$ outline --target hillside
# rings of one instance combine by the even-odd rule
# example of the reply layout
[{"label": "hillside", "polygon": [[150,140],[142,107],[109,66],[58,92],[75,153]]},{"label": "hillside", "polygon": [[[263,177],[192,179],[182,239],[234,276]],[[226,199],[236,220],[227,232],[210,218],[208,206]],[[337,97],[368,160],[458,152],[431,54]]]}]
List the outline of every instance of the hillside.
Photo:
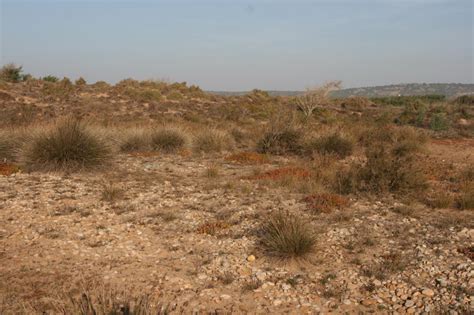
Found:
[{"label": "hillside", "polygon": [[[409,84],[400,84],[369,87],[364,87],[343,89],[333,93],[333,96],[339,98],[343,97],[356,96],[372,97],[395,96],[433,95],[444,95],[449,97],[459,95],[474,94],[474,84],[446,83],[423,83],[421,84],[415,83]],[[272,96],[294,96],[303,93],[303,91],[283,91],[271,90],[267,92]],[[225,96],[237,96],[249,93],[246,91],[235,92],[223,91],[208,91],[208,93]]]}]

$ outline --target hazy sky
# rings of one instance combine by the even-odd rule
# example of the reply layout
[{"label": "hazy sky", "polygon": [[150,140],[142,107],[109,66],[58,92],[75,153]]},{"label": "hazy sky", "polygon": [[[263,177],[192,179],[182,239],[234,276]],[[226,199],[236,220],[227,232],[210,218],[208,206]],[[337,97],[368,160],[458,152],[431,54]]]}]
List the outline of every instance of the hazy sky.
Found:
[{"label": "hazy sky", "polygon": [[37,76],[52,75],[74,78],[82,76],[91,82],[99,80],[114,82],[129,77],[140,79],[166,79],[200,85],[203,89],[222,90],[246,90],[254,88],[286,90],[298,90],[330,80],[342,80],[345,87],[417,82],[448,82],[473,83],[473,0],[396,0],[256,1],[222,0],[195,1],[67,0],[1,0],[1,63],[15,62],[24,66],[25,71]]}]

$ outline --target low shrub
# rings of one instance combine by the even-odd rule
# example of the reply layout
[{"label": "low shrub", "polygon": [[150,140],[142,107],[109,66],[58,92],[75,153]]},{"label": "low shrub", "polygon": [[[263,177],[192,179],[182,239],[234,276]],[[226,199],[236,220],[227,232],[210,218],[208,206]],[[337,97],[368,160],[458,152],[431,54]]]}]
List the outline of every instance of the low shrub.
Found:
[{"label": "low shrub", "polygon": [[151,145],[151,135],[146,130],[142,129],[135,128],[131,129],[125,131],[121,137],[119,145],[121,152],[130,152],[145,151],[149,149]]},{"label": "low shrub", "polygon": [[226,149],[233,147],[233,143],[231,137],[226,133],[222,131],[215,129],[207,129],[197,134],[193,141],[192,147],[195,152],[204,153],[216,152],[220,152]]},{"label": "low shrub", "polygon": [[284,259],[293,258],[301,258],[313,252],[316,240],[315,235],[308,224],[300,217],[289,213],[288,213],[279,212],[270,216],[262,228],[261,239],[263,246],[269,255]]},{"label": "low shrub", "polygon": [[292,178],[303,179],[309,178],[311,175],[310,171],[307,169],[299,167],[284,167],[270,170],[261,174],[257,174],[249,177],[248,179],[258,179],[277,180],[281,180],[290,177]]},{"label": "low shrub", "polygon": [[55,76],[51,75],[47,75],[49,76],[46,76],[40,79],[47,82],[58,82],[59,80],[59,78]]},{"label": "low shrub", "polygon": [[0,80],[2,80],[8,82],[16,83],[17,82],[23,81],[22,68],[22,66],[16,66],[15,64],[11,63],[3,66],[0,70]]},{"label": "low shrub", "polygon": [[100,167],[107,163],[111,157],[111,151],[110,146],[86,125],[79,121],[71,118],[67,118],[55,124],[52,128],[40,131],[38,134],[32,136],[27,142],[20,154],[20,161],[27,169],[34,170],[60,170],[75,171]]},{"label": "low shrub", "polygon": [[291,154],[297,154],[301,153],[302,147],[302,132],[292,129],[287,129],[280,131],[269,131],[264,134],[262,138],[258,141],[257,146],[257,152],[262,153],[266,153],[278,155]]},{"label": "low shrub", "polygon": [[0,131],[0,163],[2,162],[11,161],[15,158],[15,154],[20,144],[19,143],[19,139],[16,138],[12,133],[13,132],[5,131]]},{"label": "low shrub", "polygon": [[341,171],[338,175],[338,191],[346,193],[353,191],[364,191],[374,193],[381,193],[388,192],[399,193],[403,192],[408,193],[416,193],[422,191],[426,188],[426,180],[416,154],[422,149],[424,138],[418,135],[413,129],[407,128],[394,128],[389,126],[384,128],[369,131],[364,137],[363,142],[366,146],[365,152],[366,158],[365,163],[359,164],[353,164],[350,169]]},{"label": "low shrub", "polygon": [[315,151],[321,154],[331,154],[335,155],[340,158],[344,158],[352,154],[354,146],[353,142],[349,139],[344,137],[337,133],[332,133],[334,134],[323,136],[317,139],[309,144],[308,148],[311,153]]},{"label": "low shrub", "polygon": [[151,143],[152,149],[162,152],[167,153],[172,153],[176,152],[181,149],[186,145],[186,136],[181,130],[168,128],[163,128],[152,132],[151,137]]},{"label": "low shrub", "polygon": [[217,233],[230,227],[230,224],[226,222],[222,221],[215,221],[211,222],[206,222],[202,224],[197,228],[196,232],[201,234],[216,235]]}]

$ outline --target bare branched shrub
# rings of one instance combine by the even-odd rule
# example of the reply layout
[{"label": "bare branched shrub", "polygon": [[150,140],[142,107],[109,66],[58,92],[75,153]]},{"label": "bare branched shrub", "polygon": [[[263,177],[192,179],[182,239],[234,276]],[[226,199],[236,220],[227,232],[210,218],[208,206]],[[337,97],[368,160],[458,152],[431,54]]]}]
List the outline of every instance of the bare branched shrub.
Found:
[{"label": "bare branched shrub", "polygon": [[74,171],[97,168],[109,162],[111,155],[111,150],[108,144],[95,133],[84,123],[71,118],[67,118],[57,123],[51,128],[41,130],[35,134],[29,139],[20,153],[20,161],[25,168],[32,170],[61,170]]},{"label": "bare branched shrub", "polygon": [[341,85],[341,81],[332,81],[326,83],[322,86],[308,89],[303,95],[296,98],[295,103],[297,107],[304,115],[307,118],[311,117],[314,111],[318,108],[322,107],[328,103],[329,92],[340,89]]},{"label": "bare branched shrub", "polygon": [[301,258],[313,251],[316,240],[315,235],[307,223],[303,221],[300,217],[289,213],[278,212],[278,213],[272,215],[264,225],[262,231],[262,243],[269,254],[273,256],[286,259],[291,258]]}]

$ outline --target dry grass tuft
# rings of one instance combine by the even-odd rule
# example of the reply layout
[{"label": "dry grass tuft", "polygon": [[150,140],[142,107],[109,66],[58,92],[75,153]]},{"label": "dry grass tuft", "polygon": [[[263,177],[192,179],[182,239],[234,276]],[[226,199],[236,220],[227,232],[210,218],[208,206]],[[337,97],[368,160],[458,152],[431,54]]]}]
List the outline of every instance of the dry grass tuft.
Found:
[{"label": "dry grass tuft", "polygon": [[170,128],[164,128],[152,132],[151,137],[151,145],[153,149],[161,152],[168,153],[174,153],[184,148],[187,142],[186,136],[184,132],[178,129]]},{"label": "dry grass tuft", "polygon": [[300,154],[302,149],[302,133],[295,129],[288,128],[283,130],[273,130],[266,132],[257,144],[257,152],[262,153],[266,153],[278,155],[291,154]]},{"label": "dry grass tuft", "polygon": [[193,143],[193,150],[198,153],[203,153],[220,152],[224,150],[229,149],[233,147],[233,142],[231,137],[226,133],[222,131],[215,129],[208,128],[204,130],[195,136]]},{"label": "dry grass tuft", "polygon": [[121,137],[119,146],[122,152],[141,152],[149,150],[151,146],[151,137],[150,133],[146,130],[137,128],[127,129]]},{"label": "dry grass tuft", "polygon": [[321,194],[316,194],[305,197],[303,201],[307,204],[307,209],[314,213],[328,213],[335,209],[342,209],[348,206],[349,200],[345,197],[336,194],[326,193],[319,193]]},{"label": "dry grass tuft", "polygon": [[124,191],[122,188],[115,184],[111,182],[109,182],[104,184],[102,188],[101,199],[104,201],[110,202],[114,202],[122,197],[123,197]]},{"label": "dry grass tuft", "polygon": [[309,254],[313,251],[316,240],[315,236],[308,224],[299,217],[289,213],[278,212],[278,213],[271,215],[263,226],[261,237],[262,244],[269,255],[284,259],[295,258],[302,258]]},{"label": "dry grass tuft", "polygon": [[308,145],[308,149],[312,152],[311,153],[315,151],[321,154],[329,154],[334,155],[340,158],[344,158],[352,154],[354,146],[354,143],[348,138],[344,137],[337,133],[332,134],[323,136],[317,139]]},{"label": "dry grass tuft", "polygon": [[94,169],[103,166],[109,162],[111,158],[111,150],[109,145],[95,132],[84,123],[71,118],[67,118],[58,122],[51,128],[41,130],[29,139],[20,154],[20,161],[23,166],[30,170],[61,170],[74,171]]}]

